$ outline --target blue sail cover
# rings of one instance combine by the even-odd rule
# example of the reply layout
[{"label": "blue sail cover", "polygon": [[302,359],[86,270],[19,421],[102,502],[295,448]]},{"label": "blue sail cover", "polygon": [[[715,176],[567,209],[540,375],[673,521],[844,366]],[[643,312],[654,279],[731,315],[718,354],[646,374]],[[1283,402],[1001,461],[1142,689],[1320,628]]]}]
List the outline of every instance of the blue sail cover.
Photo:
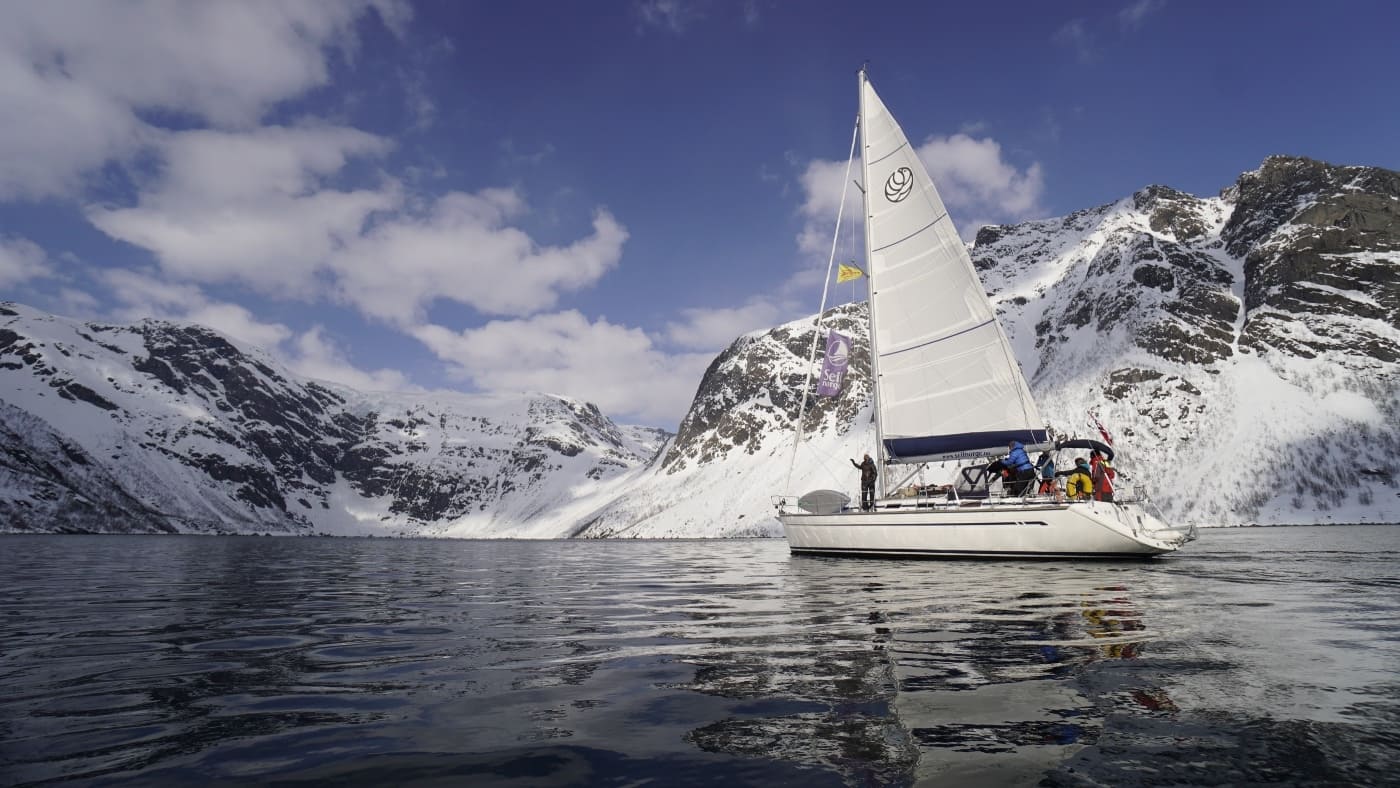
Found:
[{"label": "blue sail cover", "polygon": [[1048,444],[1048,432],[1043,430],[1011,430],[957,434],[911,438],[885,439],[884,444],[887,456],[892,462],[905,463],[933,461],[958,457],[981,457],[1005,452],[1011,441],[1019,441],[1028,448]]}]

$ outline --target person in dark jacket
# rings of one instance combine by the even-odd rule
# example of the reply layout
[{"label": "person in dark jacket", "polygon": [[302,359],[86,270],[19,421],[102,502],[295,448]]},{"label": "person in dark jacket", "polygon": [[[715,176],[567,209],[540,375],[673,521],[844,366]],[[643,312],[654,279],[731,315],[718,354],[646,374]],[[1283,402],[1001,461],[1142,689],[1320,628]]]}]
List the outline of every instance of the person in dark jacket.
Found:
[{"label": "person in dark jacket", "polygon": [[857,463],[852,459],[851,464],[861,471],[861,509],[866,510],[874,509],[875,491],[875,485],[877,477],[877,470],[876,465],[870,455],[866,452],[861,463]]},{"label": "person in dark jacket", "polygon": [[1036,476],[1035,468],[1024,449],[1023,445],[1018,441],[1010,441],[1009,446],[1009,453],[1003,464],[1011,470],[1011,477],[1008,489],[1009,494],[1013,496],[1022,496],[1026,495]]},{"label": "person in dark jacket", "polygon": [[1051,455],[1048,451],[1042,453],[1037,460],[1036,465],[1040,482],[1037,491],[1037,495],[1050,495],[1056,492],[1055,478],[1056,474],[1055,466]]}]

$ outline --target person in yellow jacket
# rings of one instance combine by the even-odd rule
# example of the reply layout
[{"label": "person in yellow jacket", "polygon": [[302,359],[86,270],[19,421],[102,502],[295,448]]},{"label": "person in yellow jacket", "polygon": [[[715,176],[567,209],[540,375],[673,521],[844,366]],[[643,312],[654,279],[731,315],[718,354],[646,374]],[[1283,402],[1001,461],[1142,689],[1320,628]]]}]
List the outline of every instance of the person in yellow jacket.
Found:
[{"label": "person in yellow jacket", "polygon": [[1077,457],[1073,471],[1067,477],[1066,493],[1070,500],[1088,500],[1092,497],[1094,486],[1090,473],[1090,468],[1087,460]]}]

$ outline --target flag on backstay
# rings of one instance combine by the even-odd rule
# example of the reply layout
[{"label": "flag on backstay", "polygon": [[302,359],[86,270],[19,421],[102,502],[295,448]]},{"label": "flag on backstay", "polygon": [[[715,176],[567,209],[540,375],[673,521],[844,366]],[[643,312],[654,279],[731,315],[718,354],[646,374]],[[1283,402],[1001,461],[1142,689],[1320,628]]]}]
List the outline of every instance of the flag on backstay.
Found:
[{"label": "flag on backstay", "polygon": [[826,340],[826,353],[820,378],[816,391],[817,395],[830,397],[838,394],[849,362],[850,339],[831,329]]},{"label": "flag on backstay", "polygon": [[838,269],[838,283],[842,283],[860,278],[865,275],[861,268],[854,265],[843,264],[839,264]]},{"label": "flag on backstay", "polygon": [[1090,411],[1088,413],[1090,426],[1097,430],[1104,443],[1111,447],[1113,444],[1113,439],[1111,435],[1101,422],[1094,412]]}]

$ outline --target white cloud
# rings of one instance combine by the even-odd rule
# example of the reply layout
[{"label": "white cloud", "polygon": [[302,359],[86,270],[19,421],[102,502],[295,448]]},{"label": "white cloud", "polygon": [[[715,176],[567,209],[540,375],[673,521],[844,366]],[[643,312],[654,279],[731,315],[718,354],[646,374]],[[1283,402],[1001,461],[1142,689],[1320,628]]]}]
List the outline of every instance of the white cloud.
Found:
[{"label": "white cloud", "polygon": [[0,106],[5,107],[5,133],[0,135],[0,198],[69,195],[80,185],[83,175],[109,161],[124,161],[136,154],[155,130],[137,115],[142,110],[165,110],[226,128],[251,127],[271,106],[329,81],[328,49],[354,52],[356,22],[372,7],[391,28],[402,29],[412,9],[394,0],[323,2],[315,0],[261,0],[187,3],[168,0],[134,0],[117,4],[98,0],[69,0],[65,2],[7,3],[0,31]]},{"label": "white cloud", "polygon": [[595,403],[607,414],[675,427],[693,397],[704,370],[714,356],[710,353],[667,354],[657,349],[649,336],[642,330],[609,323],[606,319],[591,321],[575,310],[516,320],[501,320],[458,333],[437,325],[422,325],[411,332],[440,358],[457,366],[458,373],[481,389],[504,392],[537,391],[562,394]]},{"label": "white cloud", "polygon": [[968,214],[985,213],[1007,220],[1019,220],[1036,216],[1041,210],[1040,202],[1044,189],[1044,178],[1038,161],[1021,171],[1003,159],[1001,145],[991,138],[976,139],[965,134],[955,134],[949,137],[931,137],[917,148],[917,153],[927,168],[946,204],[951,208],[964,208]]},{"label": "white cloud", "polygon": [[320,291],[315,274],[335,252],[358,238],[370,213],[395,208],[402,198],[392,183],[374,190],[341,191],[320,187],[353,156],[378,155],[390,148],[386,140],[356,130],[338,127],[264,128],[246,132],[195,131],[164,134],[159,149],[164,158],[160,177],[142,193],[135,208],[88,208],[89,221],[111,236],[151,250],[169,274],[201,282],[241,281],[261,290],[283,296],[310,297]]},{"label": "white cloud", "polygon": [[745,0],[742,4],[742,17],[745,28],[753,29],[758,27],[762,21],[762,10],[760,7],[759,0]]},{"label": "white cloud", "polygon": [[372,6],[395,23],[404,19],[408,6],[388,2],[293,0],[194,3],[157,0],[114,3],[97,0],[68,0],[58,3],[16,3],[7,13],[5,48],[20,51],[48,77],[91,86],[99,92],[129,107],[164,108],[201,117],[216,125],[235,126],[254,124],[271,105],[329,81],[326,47],[355,47],[354,23]]},{"label": "white cloud", "polygon": [[198,286],[166,282],[154,272],[143,272],[126,269],[113,268],[100,271],[98,275],[108,294],[120,305],[114,314],[117,319],[128,320],[138,320],[148,317],[167,319],[180,319],[172,316],[177,312],[183,317],[185,306],[201,304],[207,300]]},{"label": "white cloud", "polygon": [[59,290],[57,302],[61,314],[70,315],[90,315],[99,311],[100,305],[96,298],[86,291],[68,287],[64,287]]},{"label": "white cloud", "polygon": [[[798,237],[798,247],[806,256],[819,257],[824,264],[830,254],[838,211],[841,207],[843,191],[845,195],[842,232],[847,232],[847,223],[850,216],[860,217],[862,199],[860,193],[847,178],[847,162],[819,160],[809,161],[799,178],[804,197],[798,212],[807,220]],[[860,160],[854,160],[849,171],[851,179],[860,179]]]},{"label": "white cloud", "polygon": [[412,119],[411,130],[422,131],[431,127],[437,118],[438,108],[429,93],[426,76],[420,71],[412,72],[401,70],[400,79],[404,92],[405,108]]},{"label": "white cloud", "polygon": [[694,350],[713,351],[725,348],[739,336],[758,329],[770,327],[780,322],[783,311],[777,304],[762,298],[755,298],[740,307],[711,309],[691,308],[681,309],[682,321],[668,323],[666,330],[666,339],[679,346]]},{"label": "white cloud", "polygon": [[359,391],[417,391],[422,389],[411,383],[404,374],[396,370],[382,369],[371,371],[361,370],[350,362],[344,349],[325,335],[322,327],[316,326],[294,339],[290,353],[282,359],[294,372],[305,377],[333,382],[348,386]]},{"label": "white cloud", "polygon": [[522,165],[537,166],[555,153],[555,146],[551,143],[545,143],[532,152],[528,152],[518,149],[516,142],[511,138],[506,138],[501,141],[500,145],[506,165]]},{"label": "white cloud", "polygon": [[165,166],[160,191],[150,197],[157,201],[179,202],[192,201],[217,206],[232,202],[264,199],[269,193],[296,197],[318,190],[321,178],[338,173],[352,157],[381,155],[393,147],[389,140],[351,128],[331,126],[307,126],[291,127],[269,126],[245,132],[195,131],[171,134],[163,148]]},{"label": "white cloud", "polygon": [[[1076,18],[1059,27],[1050,37],[1053,43],[1073,52],[1078,62],[1086,64],[1099,60],[1100,52],[1099,43],[1087,20],[1083,18]],[[1129,33],[1140,29],[1148,16],[1165,7],[1167,0],[1137,0],[1117,11],[1115,16],[1119,33]],[[1098,33],[1113,36],[1109,28],[1110,24],[1100,19],[1093,26]]]},{"label": "white cloud", "polygon": [[36,278],[48,276],[49,272],[47,264],[48,258],[44,250],[30,240],[20,237],[0,235],[0,287],[11,286]]},{"label": "white cloud", "polygon": [[1132,31],[1141,28],[1147,16],[1157,11],[1165,6],[1165,0],[1138,0],[1117,13],[1120,28],[1126,31]]},{"label": "white cloud", "polygon": [[1071,49],[1081,63],[1089,63],[1096,59],[1097,55],[1092,37],[1083,19],[1074,19],[1060,27],[1052,36],[1052,41],[1058,45]]},{"label": "white cloud", "polygon": [[344,191],[329,187],[351,158],[383,155],[391,145],[382,138],[342,126],[265,127],[245,132],[206,130],[165,134],[158,149],[164,158],[159,176],[142,192],[134,208],[89,208],[88,219],[109,235],[153,251],[165,271],[177,279],[208,283],[237,281],[276,297],[309,300],[333,296],[365,314],[400,326],[415,323],[433,299],[450,299],[492,315],[523,315],[553,307],[561,293],[588,287],[617,265],[628,232],[605,210],[595,214],[592,233],[572,243],[546,247],[510,223],[528,211],[522,196],[512,189],[486,189],[473,194],[452,191],[418,210],[396,181],[371,189]]},{"label": "white cloud", "polygon": [[80,185],[81,175],[111,159],[125,157],[137,149],[149,130],[129,108],[86,85],[39,74],[0,40],[0,106],[5,108],[4,132],[0,134],[0,200],[19,197],[40,198],[72,192]]},{"label": "white cloud", "polygon": [[683,33],[688,26],[703,16],[693,0],[643,0],[635,5],[641,21],[641,29],[654,28],[678,34]]},{"label": "white cloud", "polygon": [[419,322],[424,307],[437,297],[456,301],[491,315],[525,315],[555,306],[561,293],[588,287],[617,265],[628,233],[608,212],[600,210],[593,219],[591,234],[565,246],[542,246],[506,220],[526,210],[521,196],[512,190],[489,189],[475,194],[452,192],[438,199],[425,217],[402,215],[381,222],[330,261],[340,296],[366,314],[401,325]]}]

